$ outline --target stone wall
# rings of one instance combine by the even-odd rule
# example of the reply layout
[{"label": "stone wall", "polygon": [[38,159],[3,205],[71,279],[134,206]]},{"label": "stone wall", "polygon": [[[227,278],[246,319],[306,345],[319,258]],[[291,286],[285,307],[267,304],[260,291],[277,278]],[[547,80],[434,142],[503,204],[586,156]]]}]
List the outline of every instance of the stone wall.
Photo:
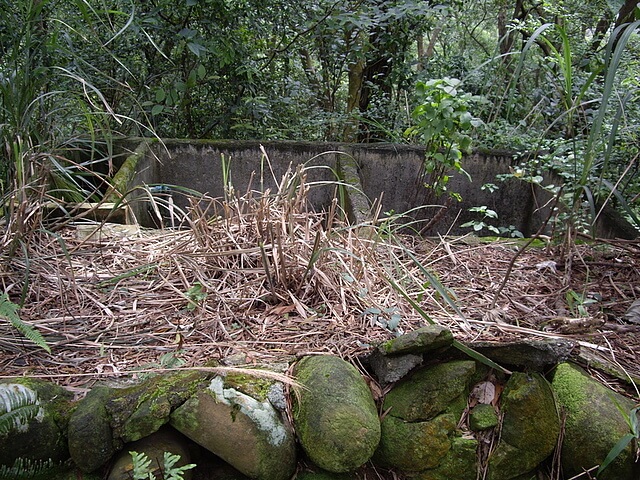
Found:
[{"label": "stone wall", "polygon": [[[495,223],[500,226],[513,226],[527,236],[536,232],[549,211],[543,207],[549,198],[547,194],[518,181],[496,182],[496,174],[507,173],[520,162],[509,152],[477,152],[463,159],[463,166],[472,178],[471,183],[464,175],[454,174],[448,188],[460,194],[462,202],[453,201],[445,205],[428,205],[422,172],[424,148],[417,146],[389,144],[342,144],[302,142],[204,141],[166,140],[163,144],[153,142],[137,167],[128,187],[144,184],[164,184],[188,188],[218,198],[224,198],[223,170],[226,161],[229,165],[230,179],[236,192],[243,193],[249,189],[274,191],[289,166],[306,165],[308,180],[313,186],[308,197],[316,210],[326,209],[338,194],[340,188],[352,196],[346,204],[351,220],[359,220],[370,212],[353,212],[353,204],[370,207],[378,199],[382,198],[381,212],[412,213],[406,221],[419,220],[413,225],[417,230],[430,226],[424,233],[434,235],[438,233],[465,234],[471,230],[459,226],[470,220],[478,220],[479,216],[468,211],[471,206],[486,206],[498,212],[499,218]],[[143,224],[153,224],[144,206],[134,203],[135,212]],[[178,207],[185,208],[188,202],[176,187],[173,191],[173,200]],[[493,193],[480,189],[484,183],[497,183],[500,189]],[[345,166],[352,166],[357,174],[356,182],[343,180],[350,175]],[[338,186],[338,180],[347,185]],[[437,222],[431,221],[437,214]]]},{"label": "stone wall", "polygon": [[[360,479],[373,469],[377,478],[500,480],[539,478],[572,478],[589,471],[592,479],[613,447],[629,432],[628,415],[635,415],[633,401],[604,387],[571,361],[578,346],[570,341],[551,340],[505,345],[463,345],[454,341],[451,331],[432,324],[383,343],[354,365],[334,355],[305,356],[289,364],[246,368],[217,366],[177,370],[117,386],[97,385],[80,401],[74,401],[71,393],[47,381],[25,378],[0,380],[0,478],[123,480],[132,478],[131,452],[147,455],[157,478],[167,478],[162,461],[165,451],[180,456],[180,465],[195,462],[196,468],[185,473],[185,480],[228,478],[265,480]],[[636,480],[640,472],[632,441],[596,476],[600,480]],[[293,378],[278,372],[293,371]]]}]

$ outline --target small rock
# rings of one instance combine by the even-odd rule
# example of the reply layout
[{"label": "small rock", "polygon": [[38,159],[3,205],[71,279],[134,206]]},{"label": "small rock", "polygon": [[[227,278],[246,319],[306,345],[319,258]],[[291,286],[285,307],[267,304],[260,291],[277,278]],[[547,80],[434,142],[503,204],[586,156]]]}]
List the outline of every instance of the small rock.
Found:
[{"label": "small rock", "polygon": [[314,463],[325,470],[336,473],[352,471],[364,464],[373,454],[380,440],[380,424],[376,407],[371,392],[360,373],[350,364],[336,356],[311,356],[303,358],[296,366],[295,371],[296,377],[303,387],[295,399],[293,414],[299,440],[305,452]]},{"label": "small rock", "polygon": [[499,364],[522,368],[528,371],[544,372],[549,368],[567,360],[577,343],[567,340],[552,339],[548,340],[522,340],[508,343],[494,342],[472,342],[468,346]]},{"label": "small rock", "polygon": [[380,384],[385,385],[398,381],[405,376],[416,367],[422,364],[424,358],[420,355],[411,354],[392,356],[387,356],[383,354],[378,350],[374,350],[368,359],[369,364]]},{"label": "small rock", "polygon": [[428,325],[383,343],[377,348],[381,353],[388,356],[410,354],[422,354],[431,351],[445,349],[451,346],[453,342],[453,336],[451,331],[439,325]]},{"label": "small rock", "polygon": [[481,431],[496,427],[499,422],[498,416],[493,406],[486,404],[477,404],[469,413],[469,426],[472,431]]}]

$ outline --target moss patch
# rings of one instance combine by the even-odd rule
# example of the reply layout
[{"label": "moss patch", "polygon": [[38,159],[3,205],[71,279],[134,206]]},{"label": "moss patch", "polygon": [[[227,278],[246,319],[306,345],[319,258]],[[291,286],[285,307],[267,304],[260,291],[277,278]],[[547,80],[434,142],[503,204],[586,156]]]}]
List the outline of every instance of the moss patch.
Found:
[{"label": "moss patch", "polygon": [[380,444],[374,456],[375,462],[386,467],[397,468],[405,472],[417,472],[437,467],[443,460],[451,447],[451,439],[455,433],[456,424],[454,416],[443,414],[428,422],[406,422],[393,416],[387,415],[382,422],[382,431]]},{"label": "moss patch", "polygon": [[466,405],[470,380],[476,369],[475,361],[461,360],[421,368],[414,374],[398,383],[387,395],[384,402],[384,411],[389,409],[389,414],[410,422],[430,420],[437,415],[446,411],[459,416]]},{"label": "moss patch", "polygon": [[338,357],[330,356],[313,356],[302,359],[296,367],[295,373],[298,381],[305,387],[300,393],[294,404],[294,418],[299,439],[306,453],[315,464],[326,470],[337,473],[341,473],[354,470],[366,462],[373,454],[380,439],[380,424],[376,408],[370,391],[363,378],[353,366]]},{"label": "moss patch", "polygon": [[[564,439],[562,447],[562,460],[565,476],[576,475],[584,470],[600,464],[614,445],[626,434],[630,431],[622,412],[630,412],[634,405],[632,401],[608,389],[590,377],[578,366],[568,363],[564,363],[557,366],[553,376],[552,387],[566,416]],[[634,456],[630,444],[620,454],[598,478],[603,480],[639,479],[638,465],[634,465]]]}]

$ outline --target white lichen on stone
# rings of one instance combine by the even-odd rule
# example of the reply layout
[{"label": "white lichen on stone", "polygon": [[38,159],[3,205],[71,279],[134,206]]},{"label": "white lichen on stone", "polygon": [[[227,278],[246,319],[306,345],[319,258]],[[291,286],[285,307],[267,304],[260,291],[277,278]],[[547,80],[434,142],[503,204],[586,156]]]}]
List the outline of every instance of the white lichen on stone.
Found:
[{"label": "white lichen on stone", "polygon": [[4,435],[13,429],[23,433],[28,430],[29,422],[33,419],[39,422],[43,420],[45,412],[41,406],[36,392],[21,384],[6,383],[0,385],[0,435]]},{"label": "white lichen on stone", "polygon": [[219,402],[232,406],[239,406],[240,412],[247,416],[260,430],[266,433],[268,441],[275,446],[280,446],[287,438],[287,431],[273,406],[266,400],[261,402],[248,395],[231,388],[224,388],[224,381],[222,377],[215,377],[211,382],[209,388]]}]

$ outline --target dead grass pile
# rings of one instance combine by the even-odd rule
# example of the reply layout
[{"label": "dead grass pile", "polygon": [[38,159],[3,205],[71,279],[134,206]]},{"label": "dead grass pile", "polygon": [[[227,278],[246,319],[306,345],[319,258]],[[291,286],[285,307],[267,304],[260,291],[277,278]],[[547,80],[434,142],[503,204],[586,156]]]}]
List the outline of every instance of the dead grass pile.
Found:
[{"label": "dead grass pile", "polygon": [[[335,201],[323,214],[308,211],[306,173],[301,168],[286,174],[275,192],[236,194],[230,190],[226,199],[193,197],[184,217],[179,219],[180,228],[165,230],[122,229],[113,231],[102,225],[68,226],[54,233],[42,229],[32,231],[10,255],[5,247],[0,267],[0,280],[13,302],[24,301],[19,318],[41,331],[52,350],[51,355],[33,345],[4,320],[0,318],[0,368],[3,376],[29,375],[53,378],[72,388],[87,389],[95,379],[176,366],[202,366],[212,359],[245,365],[276,361],[313,353],[329,353],[352,359],[384,340],[426,324],[388,279],[414,298],[435,321],[450,328],[458,340],[511,340],[526,337],[568,337],[578,339],[586,347],[614,360],[626,371],[638,376],[637,332],[612,329],[615,316],[639,294],[638,245],[608,247],[606,264],[586,246],[579,249],[588,276],[571,275],[571,282],[552,259],[549,249],[530,249],[520,256],[511,278],[493,310],[493,296],[518,245],[513,242],[477,243],[470,238],[428,240],[393,233],[389,222],[354,226],[342,221],[343,213]],[[587,332],[562,332],[553,321],[573,314],[559,309],[568,291],[590,293],[596,287],[612,317],[595,323]]]}]

